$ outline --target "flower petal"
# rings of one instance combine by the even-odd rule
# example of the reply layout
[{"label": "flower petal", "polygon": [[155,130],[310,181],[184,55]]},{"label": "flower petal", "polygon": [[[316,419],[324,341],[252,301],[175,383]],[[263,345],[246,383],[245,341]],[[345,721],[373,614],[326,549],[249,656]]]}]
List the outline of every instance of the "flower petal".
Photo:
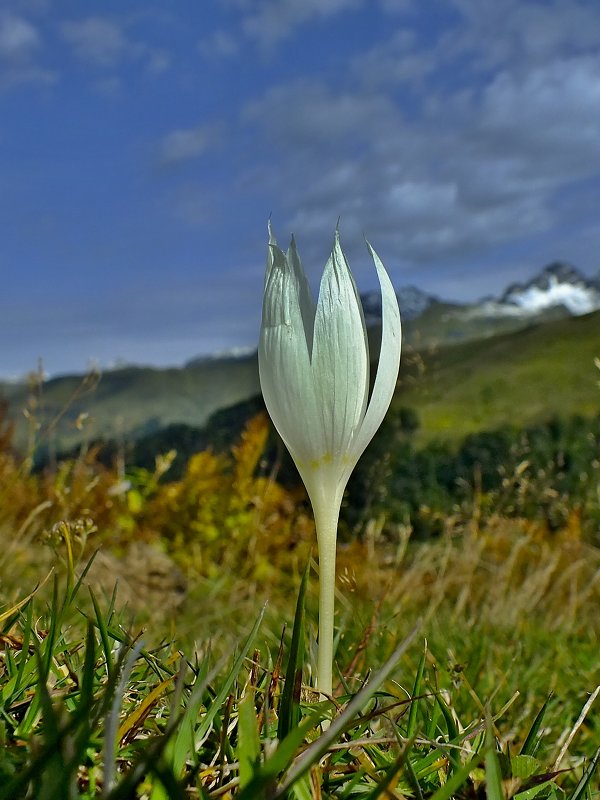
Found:
[{"label": "flower petal", "polygon": [[297,250],[293,235],[291,241],[287,254],[288,263],[293,269],[298,285],[298,298],[306,337],[309,359],[312,353],[315,313],[315,305],[309,285],[302,265]]},{"label": "flower petal", "polygon": [[269,218],[268,225],[268,237],[267,260],[264,284],[264,292],[266,288],[273,265],[273,247],[277,245],[276,239],[272,231],[271,221]]},{"label": "flower petal", "polygon": [[322,448],[321,414],[318,409],[311,372],[309,352],[303,314],[314,319],[314,312],[311,308],[312,300],[300,261],[293,265],[279,247],[272,240],[269,245],[268,272],[263,303],[263,311],[258,354],[260,381],[267,409],[276,427],[298,466],[315,458],[313,452]]},{"label": "flower petal", "polygon": [[399,369],[401,350],[401,325],[399,308],[395,291],[383,264],[371,245],[367,243],[376,267],[381,288],[382,300],[382,332],[380,354],[376,377],[372,393],[362,425],[352,443],[353,458],[356,463],[378,429],[389,407],[396,386]]},{"label": "flower petal", "polygon": [[321,458],[339,463],[346,460],[349,448],[364,416],[368,396],[369,376],[368,346],[364,318],[355,284],[339,242],[339,235],[337,230],[333,250],[325,268],[321,282],[314,325],[314,338],[311,364],[313,381],[322,418],[321,428],[325,436]]}]

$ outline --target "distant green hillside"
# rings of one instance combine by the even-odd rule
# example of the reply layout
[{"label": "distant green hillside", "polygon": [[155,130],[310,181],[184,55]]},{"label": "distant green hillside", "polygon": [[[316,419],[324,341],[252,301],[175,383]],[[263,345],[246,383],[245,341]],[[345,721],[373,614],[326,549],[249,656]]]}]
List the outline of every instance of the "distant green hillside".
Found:
[{"label": "distant green hillside", "polygon": [[[423,443],[435,438],[458,440],[471,431],[488,430],[507,423],[526,424],[555,415],[596,414],[600,408],[599,375],[593,360],[600,355],[600,311],[585,316],[551,321],[514,332],[433,349],[405,345],[398,388],[393,406],[414,408],[421,422],[417,439]],[[153,438],[155,434],[174,424],[201,430],[215,413],[255,397],[260,392],[255,355],[246,358],[205,360],[177,369],[126,368],[105,373],[95,387],[87,389],[81,377],[62,377],[44,383],[34,414],[45,430],[57,420],[50,435],[40,440],[61,452],[84,440],[111,439],[117,441]],[[26,387],[0,384],[0,393],[8,398],[14,418],[19,419],[18,442],[22,447],[26,440],[26,427],[21,412],[28,400]],[[81,431],[76,428],[79,414],[89,415]],[[419,341],[413,329],[408,338]],[[377,331],[372,332],[376,347]]]},{"label": "distant green hillside", "polygon": [[[419,350],[431,346],[441,347],[463,343],[469,341],[485,339],[520,330],[528,322],[521,317],[509,315],[491,316],[471,313],[464,306],[436,301],[415,319],[410,319],[403,322],[403,333],[405,341]],[[571,318],[566,309],[561,306],[557,306],[541,311],[536,315],[535,322],[542,323]]]},{"label": "distant green hillside", "polygon": [[600,374],[594,365],[594,358],[600,356],[600,311],[584,316],[564,319],[533,326],[515,333],[505,334],[427,352],[405,351],[400,382],[394,405],[415,408],[421,423],[419,439],[423,441],[439,438],[458,440],[468,433],[509,423],[517,425],[530,423],[553,415],[594,414],[600,410]]},{"label": "distant green hillside", "polygon": [[[129,367],[104,373],[92,387],[87,387],[82,376],[61,377],[45,382],[39,392],[35,390],[32,395],[37,398],[34,413],[41,426],[42,442],[50,425],[52,443],[59,451],[67,449],[84,439],[127,439],[153,433],[174,423],[183,423],[195,427],[202,427],[214,412],[254,396],[260,391],[256,355],[245,358],[227,359],[210,359],[193,363],[183,368],[160,369]],[[0,385],[0,392],[9,400],[12,417],[18,420],[17,441],[22,448],[26,440],[27,429],[21,412],[32,393],[26,386]],[[81,431],[77,429],[76,423],[81,414],[88,414]]]}]

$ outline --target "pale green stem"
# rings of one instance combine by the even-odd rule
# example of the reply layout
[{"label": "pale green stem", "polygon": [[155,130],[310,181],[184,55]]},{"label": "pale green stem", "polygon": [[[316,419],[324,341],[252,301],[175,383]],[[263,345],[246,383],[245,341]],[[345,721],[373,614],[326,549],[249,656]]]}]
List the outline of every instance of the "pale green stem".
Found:
[{"label": "pale green stem", "polygon": [[319,624],[317,666],[316,687],[322,694],[331,696],[333,685],[333,653],[336,561],[336,549],[337,529],[340,505],[336,498],[332,498],[331,503],[319,503],[317,507],[313,507],[317,534],[319,557]]}]

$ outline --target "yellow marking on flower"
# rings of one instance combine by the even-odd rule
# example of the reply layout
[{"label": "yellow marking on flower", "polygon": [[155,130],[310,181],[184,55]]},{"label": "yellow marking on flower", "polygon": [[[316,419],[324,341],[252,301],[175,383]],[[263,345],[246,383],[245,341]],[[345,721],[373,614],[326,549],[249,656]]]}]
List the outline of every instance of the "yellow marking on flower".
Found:
[{"label": "yellow marking on flower", "polygon": [[314,459],[309,462],[309,467],[313,470],[319,469],[321,467],[333,463],[333,456],[331,452],[324,453],[324,455],[317,459]]}]

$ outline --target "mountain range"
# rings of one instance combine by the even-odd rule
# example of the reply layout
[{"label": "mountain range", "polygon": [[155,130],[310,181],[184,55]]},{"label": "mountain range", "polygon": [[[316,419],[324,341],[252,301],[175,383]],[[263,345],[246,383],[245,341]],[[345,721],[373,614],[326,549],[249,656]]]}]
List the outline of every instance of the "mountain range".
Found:
[{"label": "mountain range", "polygon": [[[499,298],[486,297],[471,305],[444,301],[413,286],[398,289],[397,295],[403,321],[409,323],[409,331],[419,329],[422,342],[424,333],[434,338],[441,336],[442,330],[425,330],[423,325],[426,315],[434,318],[440,315],[441,321],[454,323],[456,331],[448,338],[464,340],[482,334],[481,325],[474,327],[470,324],[475,320],[484,320],[490,333],[495,333],[498,325],[507,320],[513,320],[515,328],[527,323],[565,316],[578,316],[600,309],[600,271],[595,278],[589,279],[573,266],[565,262],[555,262],[545,267],[537,276],[525,283],[515,283],[509,286]],[[381,297],[377,292],[361,295],[367,326],[379,325],[381,316]],[[420,321],[421,325],[414,326],[415,321]]]},{"label": "mountain range", "polygon": [[[95,439],[131,440],[155,434],[171,424],[201,428],[218,412],[249,400],[260,393],[255,352],[245,351],[195,359],[180,368],[161,369],[127,366],[105,372],[99,380],[73,376],[58,377],[40,383],[0,384],[0,395],[9,403],[9,413],[17,423],[17,444],[22,448],[37,427],[58,451]],[[410,352],[423,354],[458,348],[456,354],[446,361],[463,358],[461,348],[471,344],[482,352],[490,338],[549,323],[590,315],[590,324],[586,326],[586,350],[600,355],[600,316],[596,313],[600,308],[600,275],[590,280],[568,263],[556,262],[548,266],[529,282],[509,286],[499,298],[487,297],[477,303],[463,304],[444,301],[411,286],[397,291],[402,316],[404,356],[402,369],[408,370]],[[376,354],[380,333],[381,300],[378,294],[368,293],[361,297],[373,350]],[[26,407],[28,424],[22,412]]]}]

